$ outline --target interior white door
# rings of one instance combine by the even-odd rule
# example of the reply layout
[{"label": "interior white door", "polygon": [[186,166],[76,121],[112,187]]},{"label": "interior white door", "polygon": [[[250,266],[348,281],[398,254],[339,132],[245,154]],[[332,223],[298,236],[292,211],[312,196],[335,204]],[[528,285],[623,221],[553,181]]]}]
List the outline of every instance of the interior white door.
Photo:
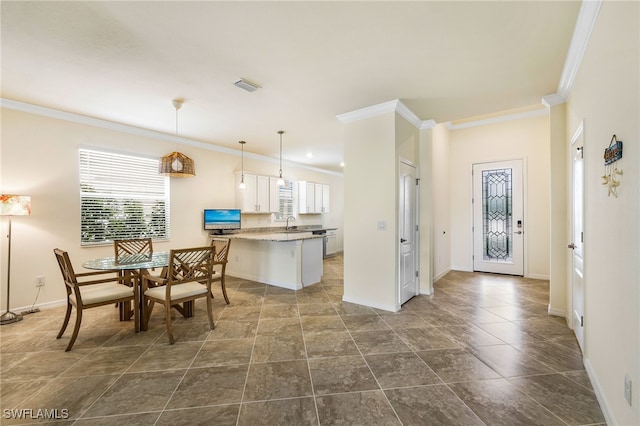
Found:
[{"label": "interior white door", "polygon": [[401,161],[399,181],[400,182],[399,195],[399,230],[400,244],[399,249],[400,257],[399,261],[400,304],[403,304],[418,293],[417,262],[417,237],[418,233],[417,228],[417,173],[416,168]]},{"label": "interior white door", "polygon": [[584,262],[583,258],[584,254],[583,243],[584,238],[583,229],[583,187],[584,183],[583,164],[583,144],[582,125],[571,140],[572,151],[571,176],[571,199],[572,203],[571,212],[571,242],[568,247],[572,250],[571,272],[572,314],[572,326],[581,349],[584,350],[584,309],[585,305],[584,300],[584,281],[583,268]]},{"label": "interior white door", "polygon": [[515,275],[523,275],[524,267],[524,235],[522,159],[497,162],[473,164],[473,244],[474,248],[473,261],[473,270],[477,271]]}]

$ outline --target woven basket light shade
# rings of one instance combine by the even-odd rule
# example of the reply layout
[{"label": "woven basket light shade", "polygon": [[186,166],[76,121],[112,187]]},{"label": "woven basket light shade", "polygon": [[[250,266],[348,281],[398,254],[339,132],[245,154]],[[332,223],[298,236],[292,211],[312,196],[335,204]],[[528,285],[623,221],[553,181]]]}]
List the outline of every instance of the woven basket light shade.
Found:
[{"label": "woven basket light shade", "polygon": [[160,161],[159,169],[159,173],[165,175],[173,177],[190,177],[195,176],[195,170],[194,161],[190,158],[183,154],[178,152],[173,152],[162,157]]}]

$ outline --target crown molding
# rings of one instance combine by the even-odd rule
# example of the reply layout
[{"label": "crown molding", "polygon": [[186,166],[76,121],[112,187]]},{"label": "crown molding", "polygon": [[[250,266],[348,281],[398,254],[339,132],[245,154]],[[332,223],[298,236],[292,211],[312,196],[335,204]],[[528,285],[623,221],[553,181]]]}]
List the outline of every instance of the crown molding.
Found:
[{"label": "crown molding", "polygon": [[[187,138],[168,134],[161,132],[109,121],[32,104],[22,102],[4,98],[0,98],[0,107],[34,114],[95,127],[129,134],[161,140],[182,145],[191,146],[205,150],[212,151],[235,156],[241,156],[241,150],[224,147]],[[283,164],[325,174],[339,176],[343,176],[343,173],[336,172],[285,160]],[[244,152],[245,157],[272,163],[278,163],[279,159],[252,153]]]},{"label": "crown molding", "polygon": [[547,95],[542,97],[541,101],[544,106],[548,108],[565,103],[566,102],[566,98],[565,98],[560,95],[556,93],[557,94],[553,94]]},{"label": "crown molding", "polygon": [[584,0],[581,5],[563,69],[556,93],[542,98],[542,103],[548,107],[560,104],[566,102],[570,93],[587,47],[589,39],[595,25],[603,0]]},{"label": "crown molding", "polygon": [[418,129],[432,129],[436,124],[434,120],[422,120],[399,99],[390,101],[363,108],[353,111],[337,115],[338,120],[345,124],[377,116],[391,112],[396,112]]},{"label": "crown molding", "polygon": [[530,111],[510,114],[471,121],[464,122],[459,124],[454,124],[451,122],[444,123],[449,130],[457,130],[481,126],[517,120],[526,119],[547,115],[549,113],[547,109],[541,109],[543,108]]}]

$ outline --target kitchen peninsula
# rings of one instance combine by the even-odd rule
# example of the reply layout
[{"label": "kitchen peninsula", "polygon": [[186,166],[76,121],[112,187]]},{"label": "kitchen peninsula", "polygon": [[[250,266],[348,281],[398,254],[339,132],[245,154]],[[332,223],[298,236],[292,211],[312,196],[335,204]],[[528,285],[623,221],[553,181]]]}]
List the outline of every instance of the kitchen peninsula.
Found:
[{"label": "kitchen peninsula", "polygon": [[226,235],[233,240],[230,250],[226,271],[228,275],[293,290],[297,290],[320,282],[323,272],[323,235],[317,235],[312,232],[266,232],[244,232]]}]

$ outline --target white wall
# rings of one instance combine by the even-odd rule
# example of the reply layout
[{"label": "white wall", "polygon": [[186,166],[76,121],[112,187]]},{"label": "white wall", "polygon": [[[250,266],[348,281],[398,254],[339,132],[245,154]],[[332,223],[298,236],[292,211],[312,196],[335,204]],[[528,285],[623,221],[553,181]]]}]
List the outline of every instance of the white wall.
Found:
[{"label": "white wall", "polygon": [[524,159],[524,171],[523,169],[525,201],[524,223],[525,239],[525,276],[533,278],[549,279],[549,174],[549,120],[548,115],[450,131],[450,164],[449,186],[450,190],[451,268],[455,270],[471,271],[473,267],[472,260],[472,183],[471,170],[474,163],[515,159]]},{"label": "white wall", "polygon": [[[397,256],[396,258],[397,234],[397,175],[395,135],[395,112],[390,112],[378,116],[345,124],[343,137],[345,166],[344,173],[344,295],[343,300],[392,311],[396,311]],[[378,230],[378,222],[385,222],[386,230]]]},{"label": "white wall", "polygon": [[[603,400],[610,424],[625,425],[640,425],[640,400],[638,391],[640,384],[640,268],[640,83],[640,3],[604,1],[567,103],[567,140],[584,119],[585,206],[584,226],[585,274],[585,362],[599,395]],[[608,196],[600,177],[604,172],[603,151],[608,146],[613,134],[623,141],[623,157],[617,165],[623,170],[617,198]],[[629,374],[633,382],[633,406],[628,405],[623,396],[624,373]]]},{"label": "white wall", "polygon": [[450,172],[450,146],[449,131],[446,125],[440,123],[433,129],[432,162],[433,212],[433,235],[434,257],[433,261],[434,269],[433,275],[436,280],[451,270],[450,218],[451,214],[450,205],[451,201],[450,197],[451,191],[450,185],[451,179]]},{"label": "white wall", "polygon": [[[167,250],[174,247],[208,244],[207,233],[202,230],[202,209],[207,208],[219,208],[235,206],[235,194],[234,171],[240,170],[240,156],[181,144],[150,136],[142,136],[25,112],[3,108],[2,114],[0,174],[3,193],[14,193],[32,196],[32,216],[14,218],[12,229],[11,279],[11,306],[15,308],[28,308],[35,302],[36,292],[34,278],[39,275],[46,276],[46,283],[37,300],[37,305],[64,300],[65,290],[52,250],[57,247],[69,251],[72,261],[79,271],[84,260],[113,254],[113,246],[80,247],[80,220],[78,158],[78,147],[104,148],[119,152],[159,157],[173,151],[183,152],[195,160],[196,176],[192,178],[171,178],[171,241],[154,243],[156,250]],[[331,188],[331,212],[326,215],[305,216],[298,224],[322,224],[339,228],[338,246],[342,247],[342,201],[343,187],[342,176],[323,173],[299,167],[288,166],[284,170],[288,179],[301,179],[330,184]],[[268,175],[277,175],[278,160],[266,161],[245,157],[245,169]],[[284,226],[264,215],[254,217],[245,215],[242,226]],[[2,307],[6,296],[6,243],[4,238],[1,247]],[[7,221],[2,218],[2,235],[6,233]]]}]

